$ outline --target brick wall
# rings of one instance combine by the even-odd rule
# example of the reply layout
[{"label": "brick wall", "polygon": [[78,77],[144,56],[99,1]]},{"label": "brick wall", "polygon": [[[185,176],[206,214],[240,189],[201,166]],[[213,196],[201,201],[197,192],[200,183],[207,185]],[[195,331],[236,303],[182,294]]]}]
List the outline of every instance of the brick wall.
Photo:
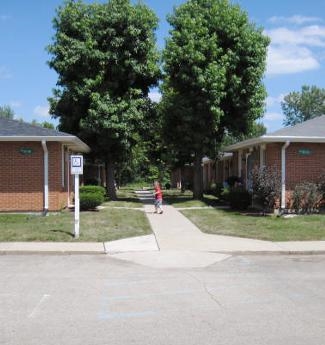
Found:
[{"label": "brick wall", "polygon": [[[0,142],[0,211],[43,211],[44,197],[43,193],[44,185],[44,156],[42,146],[40,142]],[[62,188],[61,153],[62,147],[60,143],[48,142],[47,145],[49,153],[49,211],[56,211],[67,205],[67,187]],[[23,154],[20,152],[22,148],[32,149],[32,154]]]},{"label": "brick wall", "polygon": [[[293,189],[296,184],[306,181],[311,182],[317,182],[320,176],[325,170],[325,144],[307,143],[291,143],[286,150],[286,183],[287,189]],[[266,161],[268,166],[275,166],[281,174],[281,149],[284,144],[278,143],[280,144],[268,144],[267,147]],[[299,151],[300,150],[311,153],[307,155],[302,155]]]}]

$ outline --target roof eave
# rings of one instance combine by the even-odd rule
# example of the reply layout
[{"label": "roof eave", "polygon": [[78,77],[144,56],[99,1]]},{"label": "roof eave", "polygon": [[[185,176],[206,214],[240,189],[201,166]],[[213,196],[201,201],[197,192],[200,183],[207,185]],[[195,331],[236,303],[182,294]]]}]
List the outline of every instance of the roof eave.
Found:
[{"label": "roof eave", "polygon": [[75,136],[0,136],[0,141],[8,141],[12,142],[23,141],[28,142],[28,141],[32,142],[35,141],[39,142],[43,141],[52,142],[59,142],[65,144],[74,151],[79,152],[86,153],[90,152],[90,149],[88,145],[87,145],[78,138]]},{"label": "roof eave", "polygon": [[223,150],[227,152],[230,152],[239,150],[265,143],[283,143],[288,141],[291,142],[321,143],[325,143],[325,136],[323,137],[307,136],[273,136],[265,135],[260,137],[246,140],[226,147]]}]

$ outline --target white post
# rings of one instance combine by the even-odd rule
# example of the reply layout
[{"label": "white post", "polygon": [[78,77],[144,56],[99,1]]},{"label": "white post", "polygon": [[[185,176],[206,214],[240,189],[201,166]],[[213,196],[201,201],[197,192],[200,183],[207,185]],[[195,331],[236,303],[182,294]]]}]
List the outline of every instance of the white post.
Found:
[{"label": "white post", "polygon": [[79,188],[79,174],[83,174],[83,157],[80,155],[74,155],[72,156],[71,157],[71,174],[75,175],[74,181],[75,185],[74,191],[75,191],[75,217],[74,235],[77,240],[79,237],[79,233],[80,213],[80,209]]},{"label": "white post", "polygon": [[80,216],[80,209],[79,190],[79,174],[75,174],[75,181],[74,179],[75,185],[75,220],[74,235],[77,240],[79,238],[79,234]]},{"label": "white post", "polygon": [[264,153],[266,148],[265,144],[261,144],[263,145],[260,145],[260,168],[263,168],[265,165],[264,157]]},{"label": "white post", "polygon": [[288,141],[282,146],[281,153],[281,208],[283,211],[286,207],[286,150],[290,144],[290,142]]},{"label": "white post", "polygon": [[248,159],[249,157],[252,153],[251,149],[247,154],[246,152],[246,161],[245,159],[246,168],[245,166],[246,172],[246,177],[245,175],[246,181],[246,190],[248,190],[249,177],[248,174]]},{"label": "white post", "polygon": [[238,177],[241,178],[242,176],[242,150],[239,150],[238,153]]},{"label": "white post", "polygon": [[42,144],[44,155],[44,214],[46,215],[48,211],[49,207],[49,180],[48,173],[49,165],[48,156],[48,152],[47,145],[45,140],[42,140]]}]

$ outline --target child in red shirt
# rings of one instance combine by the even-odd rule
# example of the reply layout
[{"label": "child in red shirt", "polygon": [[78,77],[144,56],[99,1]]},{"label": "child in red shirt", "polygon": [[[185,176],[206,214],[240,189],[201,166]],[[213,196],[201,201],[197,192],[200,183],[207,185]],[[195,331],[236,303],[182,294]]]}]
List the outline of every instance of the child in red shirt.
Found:
[{"label": "child in red shirt", "polygon": [[[163,214],[162,205],[162,191],[160,187],[160,185],[158,181],[155,181],[154,184],[154,188],[155,204],[154,202],[155,208],[155,213]],[[159,213],[158,211],[159,209]]]}]

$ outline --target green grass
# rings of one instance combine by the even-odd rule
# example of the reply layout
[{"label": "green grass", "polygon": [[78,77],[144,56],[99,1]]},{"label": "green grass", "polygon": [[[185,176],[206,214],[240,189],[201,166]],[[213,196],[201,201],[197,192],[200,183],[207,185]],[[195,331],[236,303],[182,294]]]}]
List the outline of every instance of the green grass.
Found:
[{"label": "green grass", "polygon": [[[31,215],[14,214],[4,215],[0,215],[0,242],[13,241],[51,241],[58,242],[62,241],[66,242],[73,241],[77,241],[73,238],[74,222],[74,212],[63,212],[58,214],[51,214],[46,217]],[[81,212],[80,223],[80,238],[78,241],[84,242],[88,241],[101,242],[136,236],[146,235],[151,233],[150,225],[145,215],[142,211],[122,209],[111,209],[103,209],[97,212]]]},{"label": "green grass", "polygon": [[272,216],[246,215],[236,212],[214,209],[204,209],[200,210],[183,210],[182,213],[201,229],[204,233],[233,236],[272,241],[300,241],[325,240],[325,215],[319,215],[299,216],[291,218],[287,218]]},{"label": "green grass", "polygon": [[142,208],[143,206],[142,202],[138,199],[134,192],[135,189],[129,186],[125,187],[121,187],[118,191],[117,189],[117,196],[118,200],[116,201],[111,201],[109,200],[105,202],[102,206],[107,207],[114,207],[135,208]]},{"label": "green grass", "polygon": [[219,204],[219,200],[215,196],[209,195],[204,195],[204,196],[203,200],[193,200],[193,193],[189,191],[182,192],[179,190],[171,189],[173,190],[165,190],[163,191],[164,195],[164,200],[169,204],[177,208],[203,207],[212,206],[216,206]]}]

